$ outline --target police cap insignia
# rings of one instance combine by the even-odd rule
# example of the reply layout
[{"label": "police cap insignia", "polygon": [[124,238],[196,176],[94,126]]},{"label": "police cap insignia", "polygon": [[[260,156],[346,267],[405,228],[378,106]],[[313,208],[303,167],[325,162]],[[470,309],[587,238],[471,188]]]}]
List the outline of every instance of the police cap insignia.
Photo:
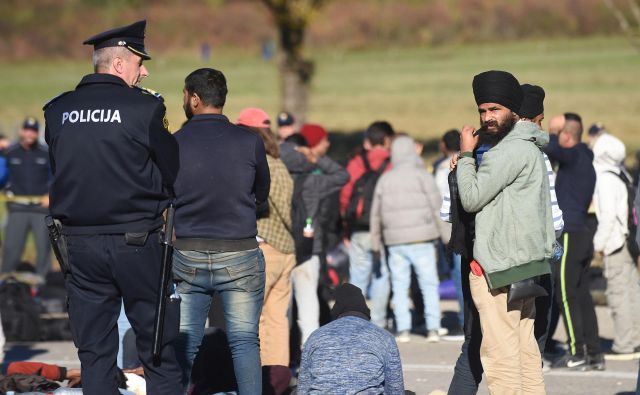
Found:
[{"label": "police cap insignia", "polygon": [[83,44],[88,45],[93,45],[95,50],[96,50],[108,47],[120,46],[124,46],[144,59],[151,59],[145,49],[144,44],[146,20],[142,20],[129,25],[116,28],[97,34],[84,41]]}]

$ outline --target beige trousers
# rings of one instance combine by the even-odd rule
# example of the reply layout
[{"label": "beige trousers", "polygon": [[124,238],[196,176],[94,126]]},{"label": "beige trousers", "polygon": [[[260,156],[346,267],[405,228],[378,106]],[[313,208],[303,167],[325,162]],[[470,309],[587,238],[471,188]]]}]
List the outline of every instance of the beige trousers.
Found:
[{"label": "beige trousers", "polygon": [[266,276],[263,306],[259,326],[260,348],[261,362],[263,366],[271,366],[276,365],[289,366],[289,327],[288,310],[291,296],[291,272],[295,265],[295,255],[281,253],[266,243],[261,243],[260,247],[265,257],[266,269]]},{"label": "beige trousers", "polygon": [[489,391],[493,395],[504,395],[545,394],[544,381],[542,371],[541,357],[534,335],[535,304],[534,298],[507,304],[507,287],[490,290],[484,277],[470,273],[470,287],[473,300],[478,310],[483,337],[480,349],[480,356],[486,377]]}]

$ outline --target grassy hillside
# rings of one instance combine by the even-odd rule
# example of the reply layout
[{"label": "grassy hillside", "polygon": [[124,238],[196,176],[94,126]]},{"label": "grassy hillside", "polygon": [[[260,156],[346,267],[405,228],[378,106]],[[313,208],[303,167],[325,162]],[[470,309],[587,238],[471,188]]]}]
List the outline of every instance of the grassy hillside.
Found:
[{"label": "grassy hillside", "polygon": [[[388,119],[399,129],[421,138],[437,137],[448,128],[478,123],[471,88],[473,74],[489,69],[502,69],[511,71],[523,82],[539,84],[547,91],[546,112],[548,117],[558,112],[575,111],[582,115],[587,125],[599,120],[634,149],[640,148],[640,140],[634,129],[640,122],[640,89],[639,78],[640,54],[631,48],[625,39],[615,37],[492,44],[435,48],[408,48],[367,50],[352,52],[317,52],[312,55],[318,64],[314,81],[309,121],[318,122],[335,131],[351,131],[363,128],[374,119]],[[214,52],[212,59],[206,64],[197,57],[197,50],[168,57],[156,57],[147,64],[152,75],[142,84],[162,93],[165,97],[172,129],[177,128],[184,120],[181,91],[184,77],[197,67],[212,67],[220,69],[227,75],[229,90],[226,112],[233,121],[241,108],[247,106],[262,106],[272,115],[279,109],[277,69],[274,63],[265,63],[258,56],[240,52]],[[25,114],[41,115],[40,107],[52,96],[73,88],[83,74],[91,72],[90,56],[87,52],[87,62],[37,61],[14,63],[0,63],[0,93],[0,124],[5,132],[13,134]]]}]

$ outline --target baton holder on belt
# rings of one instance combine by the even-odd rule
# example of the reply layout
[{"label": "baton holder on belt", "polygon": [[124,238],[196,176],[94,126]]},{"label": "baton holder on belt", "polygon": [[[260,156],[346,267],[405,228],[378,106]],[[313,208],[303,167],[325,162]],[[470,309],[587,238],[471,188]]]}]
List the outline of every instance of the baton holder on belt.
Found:
[{"label": "baton holder on belt", "polygon": [[51,245],[55,255],[60,265],[62,271],[65,278],[71,271],[68,259],[68,250],[65,236],[61,233],[62,227],[61,222],[55,219],[51,216],[45,216],[45,224],[48,230]]}]

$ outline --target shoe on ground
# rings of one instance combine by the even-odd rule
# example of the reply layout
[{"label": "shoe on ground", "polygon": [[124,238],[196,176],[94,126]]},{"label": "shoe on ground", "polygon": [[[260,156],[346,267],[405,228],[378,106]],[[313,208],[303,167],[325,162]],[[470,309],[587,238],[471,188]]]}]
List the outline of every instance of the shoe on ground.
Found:
[{"label": "shoe on ground", "polygon": [[429,343],[436,343],[440,341],[440,339],[439,330],[429,330],[427,333],[426,341]]},{"label": "shoe on ground", "polygon": [[604,359],[608,360],[617,361],[628,361],[638,359],[640,359],[640,350],[627,353],[623,353],[612,350],[608,350],[604,355]]},{"label": "shoe on ground", "polygon": [[588,355],[587,358],[588,366],[590,370],[602,371],[605,370],[605,359],[604,354],[600,353],[598,354],[592,355]]},{"label": "shoe on ground", "polygon": [[567,353],[561,358],[554,362],[551,367],[554,369],[560,368],[564,368],[566,369],[582,371],[587,370],[588,366],[587,358],[585,356],[573,355]]},{"label": "shoe on ground", "polygon": [[440,336],[445,336],[449,334],[449,330],[446,328],[442,327],[437,329],[437,334]]},{"label": "shoe on ground", "polygon": [[401,332],[397,334],[395,338],[398,343],[405,343],[410,342],[411,339],[409,331],[401,331]]},{"label": "shoe on ground", "polygon": [[449,341],[464,341],[464,332],[461,328],[457,328],[452,330],[446,335],[442,335],[442,340]]}]

